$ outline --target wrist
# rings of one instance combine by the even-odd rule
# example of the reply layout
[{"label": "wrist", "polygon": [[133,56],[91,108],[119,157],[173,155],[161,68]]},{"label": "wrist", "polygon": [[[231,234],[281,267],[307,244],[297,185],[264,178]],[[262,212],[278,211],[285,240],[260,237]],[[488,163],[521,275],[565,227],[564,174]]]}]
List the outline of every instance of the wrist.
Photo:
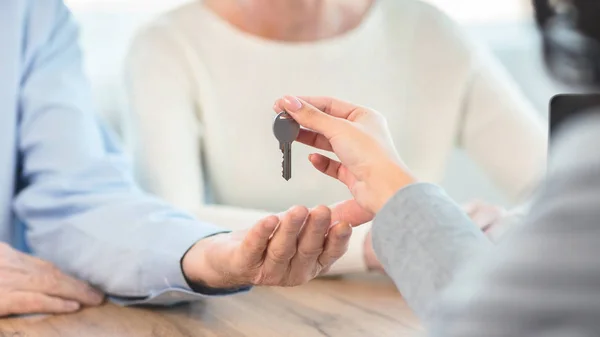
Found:
[{"label": "wrist", "polygon": [[404,166],[394,162],[392,162],[385,165],[384,168],[377,173],[373,174],[368,185],[372,187],[374,198],[370,211],[374,214],[377,214],[390,199],[401,189],[416,182],[416,179]]},{"label": "wrist", "polygon": [[224,237],[230,234],[224,233],[202,239],[192,246],[183,257],[181,264],[183,273],[186,279],[190,282],[201,287],[217,289],[240,288],[245,285],[240,284],[236,284],[235,279],[231,273],[227,271],[225,263],[215,263],[215,259],[219,259],[220,254],[218,251],[218,247],[223,245]]}]

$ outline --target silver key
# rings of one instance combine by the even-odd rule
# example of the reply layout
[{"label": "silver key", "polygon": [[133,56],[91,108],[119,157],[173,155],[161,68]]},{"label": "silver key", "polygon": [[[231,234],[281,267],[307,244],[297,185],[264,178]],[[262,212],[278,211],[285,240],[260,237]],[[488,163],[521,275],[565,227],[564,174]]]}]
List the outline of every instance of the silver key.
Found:
[{"label": "silver key", "polygon": [[293,141],[295,141],[299,133],[300,125],[285,112],[278,114],[274,121],[273,130],[275,136],[280,144],[280,149],[283,155],[282,168],[283,172],[282,173],[283,178],[288,182],[291,178],[291,146]]}]

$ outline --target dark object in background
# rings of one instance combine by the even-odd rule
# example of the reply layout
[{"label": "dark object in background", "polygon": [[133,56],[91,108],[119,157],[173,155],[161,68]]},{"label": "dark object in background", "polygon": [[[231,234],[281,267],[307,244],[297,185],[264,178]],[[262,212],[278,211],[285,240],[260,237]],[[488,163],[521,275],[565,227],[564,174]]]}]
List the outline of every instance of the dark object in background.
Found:
[{"label": "dark object in background", "polygon": [[550,138],[551,140],[555,138],[554,136],[560,128],[566,121],[575,117],[579,117],[585,114],[592,113],[600,113],[600,94],[561,94],[553,97],[550,103]]},{"label": "dark object in background", "polygon": [[559,79],[568,84],[595,86],[600,85],[600,20],[600,1],[596,0],[533,0],[536,11],[536,20],[542,31],[543,35],[545,61],[550,72]]},{"label": "dark object in background", "polygon": [[[543,36],[544,56],[548,70],[558,79],[567,84],[588,89],[600,88],[600,0],[533,0],[535,11],[536,21],[542,32]],[[562,94],[554,97],[550,103],[550,135],[552,140],[562,124],[573,116],[580,116],[589,112],[600,111],[600,94]]]}]

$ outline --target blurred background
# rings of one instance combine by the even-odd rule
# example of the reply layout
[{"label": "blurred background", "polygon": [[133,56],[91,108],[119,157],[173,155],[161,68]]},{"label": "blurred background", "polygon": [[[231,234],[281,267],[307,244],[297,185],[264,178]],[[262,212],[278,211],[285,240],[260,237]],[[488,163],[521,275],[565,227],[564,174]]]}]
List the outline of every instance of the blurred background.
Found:
[{"label": "blurred background", "polygon": [[[123,62],[131,40],[137,30],[150,20],[163,12],[193,0],[66,0],[67,4],[74,12],[82,28],[82,44],[86,58],[86,70],[92,82],[99,111],[115,129],[118,134],[126,105],[123,78]],[[492,52],[508,70],[543,117],[547,114],[549,97],[562,90],[560,86],[551,80],[545,72],[541,61],[539,36],[536,31],[531,16],[530,0],[427,0],[442,9],[464,27],[466,31],[489,47]],[[443,185],[454,198],[460,202],[478,198],[503,205],[505,201],[479,169],[458,149],[453,156]]]}]

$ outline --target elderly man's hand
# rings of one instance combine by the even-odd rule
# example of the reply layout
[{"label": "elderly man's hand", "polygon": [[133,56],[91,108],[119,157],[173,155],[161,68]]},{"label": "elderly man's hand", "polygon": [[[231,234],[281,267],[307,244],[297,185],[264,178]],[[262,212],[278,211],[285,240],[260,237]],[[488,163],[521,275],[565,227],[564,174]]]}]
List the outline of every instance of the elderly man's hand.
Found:
[{"label": "elderly man's hand", "polygon": [[5,243],[0,243],[0,317],[11,315],[26,314],[51,314],[68,313],[76,311],[83,306],[93,306],[101,304],[104,296],[85,283],[64,274],[50,263],[22,253],[15,250]]},{"label": "elderly man's hand", "polygon": [[303,284],[327,271],[330,266],[346,252],[352,229],[347,223],[339,223],[331,227],[331,211],[328,207],[320,206],[310,211],[303,207],[294,207],[279,217],[271,216],[262,220],[249,230],[218,235],[201,240],[185,255],[182,264],[185,275],[192,281],[213,288],[228,289],[254,285],[259,286],[294,286]]}]

